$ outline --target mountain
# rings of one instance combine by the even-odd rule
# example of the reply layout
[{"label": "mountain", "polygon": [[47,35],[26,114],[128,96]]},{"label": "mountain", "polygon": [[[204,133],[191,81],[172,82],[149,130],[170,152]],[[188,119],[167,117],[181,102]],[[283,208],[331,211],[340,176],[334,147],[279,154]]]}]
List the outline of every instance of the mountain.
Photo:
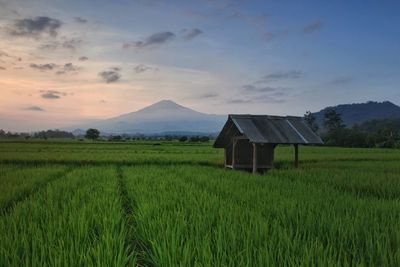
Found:
[{"label": "mountain", "polygon": [[115,134],[138,134],[180,133],[180,132],[196,134],[203,133],[215,133],[221,130],[228,116],[201,113],[178,104],[170,100],[163,100],[137,111],[125,114],[116,117],[73,127],[69,129],[83,129],[94,128],[99,129],[102,133]]},{"label": "mountain", "polygon": [[371,101],[364,103],[350,104],[346,104],[335,106],[325,108],[318,112],[313,113],[319,125],[322,126],[323,117],[326,110],[332,107],[336,112],[340,113],[346,127],[350,127],[357,123],[358,124],[367,121],[377,119],[400,118],[400,107],[388,101],[380,102],[376,102]]}]

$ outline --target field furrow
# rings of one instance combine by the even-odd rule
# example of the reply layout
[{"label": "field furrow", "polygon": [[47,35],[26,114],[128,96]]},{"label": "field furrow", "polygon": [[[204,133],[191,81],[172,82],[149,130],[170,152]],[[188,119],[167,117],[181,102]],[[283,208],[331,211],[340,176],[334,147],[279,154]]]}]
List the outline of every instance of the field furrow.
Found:
[{"label": "field furrow", "polygon": [[155,265],[150,261],[150,259],[147,255],[149,248],[145,246],[147,245],[145,240],[141,240],[139,236],[136,232],[137,227],[137,223],[135,220],[134,212],[137,210],[137,206],[135,200],[128,194],[126,186],[126,181],[121,167],[117,165],[116,170],[117,174],[117,178],[118,190],[121,201],[123,214],[126,224],[127,232],[125,238],[125,246],[126,250],[130,256],[133,256],[135,263],[139,266],[151,266]]}]

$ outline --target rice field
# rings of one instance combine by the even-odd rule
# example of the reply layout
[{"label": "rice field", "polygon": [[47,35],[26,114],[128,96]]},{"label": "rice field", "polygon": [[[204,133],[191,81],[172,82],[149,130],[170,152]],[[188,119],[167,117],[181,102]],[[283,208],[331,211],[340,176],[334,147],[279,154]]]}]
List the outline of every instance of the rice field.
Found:
[{"label": "rice field", "polygon": [[223,151],[211,148],[211,144],[195,144],[171,142],[84,143],[75,142],[0,142],[0,266],[400,266],[400,151],[381,149],[352,149],[317,147],[300,147],[300,169],[292,168],[293,148],[282,146],[276,150],[276,168],[265,174],[253,175],[246,172],[223,169]]}]

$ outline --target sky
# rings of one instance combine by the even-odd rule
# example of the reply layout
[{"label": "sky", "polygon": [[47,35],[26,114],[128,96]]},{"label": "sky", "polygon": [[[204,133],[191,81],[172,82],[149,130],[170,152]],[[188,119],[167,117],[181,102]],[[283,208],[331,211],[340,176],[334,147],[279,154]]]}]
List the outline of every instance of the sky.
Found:
[{"label": "sky", "polygon": [[231,0],[79,0],[67,0],[0,0],[0,128],[13,131],[28,131],[51,128],[60,128],[93,120],[108,118],[134,111],[166,98],[201,112],[216,114],[241,113],[284,115],[302,115],[308,110],[317,111],[327,106],[370,101],[389,101],[400,105],[400,0],[341,0],[329,1],[265,0],[261,1]]}]

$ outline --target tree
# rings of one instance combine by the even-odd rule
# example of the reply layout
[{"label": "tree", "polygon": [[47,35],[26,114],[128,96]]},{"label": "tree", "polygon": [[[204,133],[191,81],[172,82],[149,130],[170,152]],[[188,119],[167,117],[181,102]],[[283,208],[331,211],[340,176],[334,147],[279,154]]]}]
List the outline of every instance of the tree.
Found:
[{"label": "tree", "polygon": [[207,142],[211,139],[207,136],[204,136],[200,137],[200,142]]},{"label": "tree", "polygon": [[310,111],[306,111],[306,113],[304,115],[304,120],[309,127],[315,132],[318,132],[319,128],[318,124],[315,117]]},{"label": "tree", "polygon": [[328,133],[331,133],[339,129],[343,129],[345,126],[343,123],[343,121],[340,114],[336,112],[336,110],[332,108],[330,108],[326,110],[324,114],[324,121],[323,119],[324,126]]},{"label": "tree", "polygon": [[74,136],[72,133],[64,131],[56,130],[46,130],[48,131],[43,131],[35,132],[33,136],[36,138],[45,138],[43,137],[52,138],[74,138]]},{"label": "tree", "polygon": [[117,135],[115,136],[111,136],[109,137],[109,141],[115,141],[118,142],[123,140],[121,139],[123,139],[121,135]]},{"label": "tree", "polygon": [[187,136],[183,136],[179,138],[179,141],[182,142],[186,142],[188,140]]},{"label": "tree", "polygon": [[324,127],[326,131],[322,137],[323,137],[325,144],[329,145],[340,146],[348,146],[348,138],[351,134],[350,135],[351,129],[345,129],[341,116],[334,108],[329,108],[325,111],[323,121]]},{"label": "tree", "polygon": [[100,131],[96,129],[91,128],[86,131],[85,138],[94,140],[98,139],[100,135]]},{"label": "tree", "polygon": [[191,136],[189,140],[191,142],[199,142],[200,140],[201,139],[197,136]]}]

